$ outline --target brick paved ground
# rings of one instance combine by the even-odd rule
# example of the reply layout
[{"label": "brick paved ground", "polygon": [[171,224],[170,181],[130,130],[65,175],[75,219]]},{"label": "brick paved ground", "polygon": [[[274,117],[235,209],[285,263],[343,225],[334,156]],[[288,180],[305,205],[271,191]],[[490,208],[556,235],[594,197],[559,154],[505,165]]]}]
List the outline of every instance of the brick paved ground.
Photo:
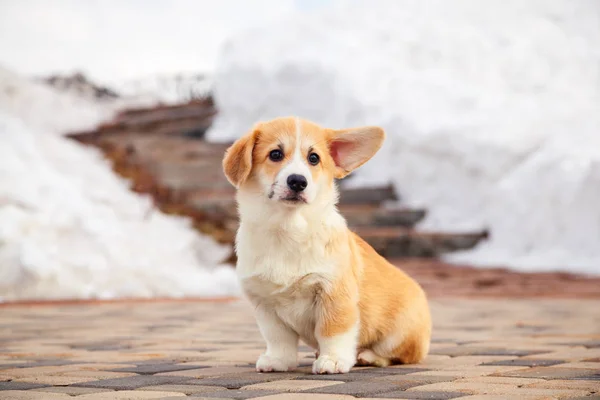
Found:
[{"label": "brick paved ground", "polygon": [[302,367],[291,373],[261,374],[255,372],[252,364],[264,347],[248,306],[241,302],[135,302],[0,306],[0,399],[58,399],[73,396],[82,399],[151,399],[181,397],[212,399],[222,398],[307,399],[350,399],[354,397],[402,399],[497,399],[600,398],[600,300],[513,300],[433,299],[432,304],[435,328],[431,354],[423,364],[384,368],[355,368],[350,374],[318,376],[309,374],[314,355],[307,347],[301,347]]}]

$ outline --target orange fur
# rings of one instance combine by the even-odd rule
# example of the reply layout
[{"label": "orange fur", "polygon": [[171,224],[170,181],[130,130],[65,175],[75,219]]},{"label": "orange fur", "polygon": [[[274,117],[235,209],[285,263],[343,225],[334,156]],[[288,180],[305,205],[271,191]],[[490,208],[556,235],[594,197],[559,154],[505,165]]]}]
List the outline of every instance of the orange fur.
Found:
[{"label": "orange fur", "polygon": [[[356,234],[349,231],[347,238],[349,242],[350,256],[340,279],[328,290],[321,295],[322,317],[321,333],[325,336],[332,337],[348,329],[360,317],[359,349],[373,349],[380,357],[387,358],[393,363],[413,364],[420,361],[427,355],[431,333],[431,321],[425,293],[415,281],[376,252],[372,247]],[[376,351],[374,345],[398,331],[404,331],[403,337],[397,341],[396,345],[388,351]],[[400,327],[401,323],[409,325],[408,329],[404,326]],[[341,254],[341,258],[345,259],[347,255]]]},{"label": "orange fur", "polygon": [[253,159],[252,150],[254,146],[258,131],[253,131],[234,143],[226,152],[223,162],[223,166],[225,174],[231,184],[238,188],[243,183],[244,183],[250,174],[253,166]]}]

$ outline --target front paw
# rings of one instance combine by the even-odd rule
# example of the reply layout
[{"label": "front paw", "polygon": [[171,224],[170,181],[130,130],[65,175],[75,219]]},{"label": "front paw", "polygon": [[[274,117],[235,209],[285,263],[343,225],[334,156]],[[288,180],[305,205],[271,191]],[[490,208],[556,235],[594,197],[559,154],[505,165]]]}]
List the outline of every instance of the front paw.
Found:
[{"label": "front paw", "polygon": [[259,372],[284,372],[292,370],[296,368],[297,364],[296,360],[291,360],[287,361],[279,358],[272,357],[262,354],[259,358],[256,363],[256,370]]},{"label": "front paw", "polygon": [[336,357],[325,355],[320,355],[317,359],[313,364],[312,368],[313,374],[331,374],[348,373],[353,365],[354,365],[355,361],[345,360]]}]

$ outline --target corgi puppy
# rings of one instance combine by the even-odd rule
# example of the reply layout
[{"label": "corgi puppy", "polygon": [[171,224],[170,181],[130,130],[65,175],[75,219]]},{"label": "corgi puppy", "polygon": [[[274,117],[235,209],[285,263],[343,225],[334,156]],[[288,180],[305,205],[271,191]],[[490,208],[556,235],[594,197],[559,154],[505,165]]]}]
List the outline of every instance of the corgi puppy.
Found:
[{"label": "corgi puppy", "polygon": [[256,363],[258,372],[289,371],[298,366],[297,350],[299,338],[318,352],[312,367],[313,374],[347,373],[357,362],[361,365],[387,366],[393,363],[417,363],[428,354],[431,331],[431,320],[427,299],[421,287],[403,272],[389,263],[361,238],[348,229],[346,222],[337,209],[338,191],[334,180],[342,178],[369,160],[381,148],[385,135],[381,128],[371,127],[337,130],[323,128],[311,122],[293,117],[285,117],[258,124],[226,150],[223,166],[226,177],[236,187],[240,224],[236,239],[237,271],[244,292],[254,306],[258,325],[267,347]]}]

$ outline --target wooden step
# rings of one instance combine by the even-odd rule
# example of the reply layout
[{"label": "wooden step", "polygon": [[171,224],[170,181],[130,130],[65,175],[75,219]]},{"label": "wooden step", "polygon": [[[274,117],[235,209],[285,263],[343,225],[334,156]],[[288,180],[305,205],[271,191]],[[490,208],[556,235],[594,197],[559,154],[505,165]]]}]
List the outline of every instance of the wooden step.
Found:
[{"label": "wooden step", "polygon": [[148,126],[152,127],[163,124],[167,124],[173,121],[184,120],[208,121],[211,122],[217,111],[211,101],[192,101],[183,104],[164,106],[160,106],[148,109],[128,110],[120,113],[110,122],[100,125],[98,130],[103,131],[107,130],[139,128]]},{"label": "wooden step", "polygon": [[212,190],[214,191],[197,190],[196,192],[190,193],[186,196],[188,203],[193,207],[204,212],[209,213],[216,212],[214,213],[225,214],[237,218],[237,207],[234,194],[232,192]]},{"label": "wooden step", "polygon": [[398,201],[399,199],[392,185],[385,185],[387,186],[364,188],[341,188],[340,193],[340,205],[353,204],[366,204],[377,205],[387,201]]},{"label": "wooden step", "polygon": [[[229,147],[230,143],[213,143],[209,144],[203,141],[193,141],[180,137],[176,136],[132,135],[125,137],[122,134],[118,139],[119,145],[132,147],[134,151],[153,162],[167,162],[184,163],[195,161],[212,164],[216,167],[220,168],[220,161],[223,157],[226,149]],[[110,138],[105,138],[113,143],[118,140],[115,135]]]},{"label": "wooden step", "polygon": [[120,111],[114,119],[117,120],[124,118],[133,117],[142,115],[162,113],[189,107],[193,107],[201,109],[211,109],[215,107],[213,98],[210,95],[205,97],[191,100],[187,102],[175,104],[162,104],[150,107],[130,108]]},{"label": "wooden step", "polygon": [[465,233],[442,233],[420,232],[411,229],[392,227],[385,227],[381,228],[373,227],[368,227],[364,228],[355,228],[354,231],[372,246],[377,251],[384,257],[436,257],[442,254],[455,251],[472,249],[483,240],[488,238],[490,234],[486,231]]},{"label": "wooden step", "polygon": [[94,136],[113,134],[122,134],[126,132],[144,135],[171,134],[179,134],[184,135],[194,131],[205,131],[212,123],[213,119],[217,112],[212,102],[205,99],[193,101],[179,105],[161,106],[146,109],[128,110],[120,113],[113,119],[99,126],[94,131],[87,131],[73,132],[67,135],[81,141],[88,141],[93,140]]},{"label": "wooden step", "polygon": [[351,227],[374,226],[396,226],[408,228],[412,228],[426,216],[426,211],[423,209],[410,209],[406,208],[392,209],[387,209],[382,207],[366,205],[340,205],[340,211]]}]

